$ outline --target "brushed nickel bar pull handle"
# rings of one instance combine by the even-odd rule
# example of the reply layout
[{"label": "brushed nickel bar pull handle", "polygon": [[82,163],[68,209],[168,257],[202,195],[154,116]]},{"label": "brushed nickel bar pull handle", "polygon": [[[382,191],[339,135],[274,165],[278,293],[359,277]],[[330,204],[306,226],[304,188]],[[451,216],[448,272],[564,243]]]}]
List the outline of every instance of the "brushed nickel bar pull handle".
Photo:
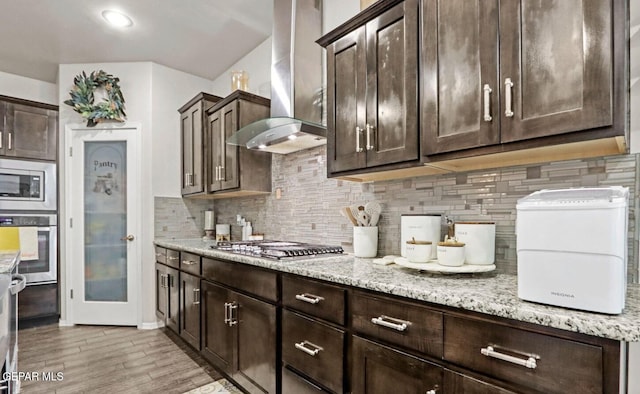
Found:
[{"label": "brushed nickel bar pull handle", "polygon": [[323,300],[325,299],[322,297],[307,293],[303,293],[305,294],[298,294],[294,296],[298,300],[312,304],[317,304]]},{"label": "brushed nickel bar pull handle", "polygon": [[493,358],[499,359],[505,361],[528,368],[533,369],[537,368],[537,361],[540,357],[536,355],[529,355],[528,359],[523,359],[499,352],[495,350],[493,346],[488,346],[485,348],[481,348],[481,354],[488,357]]},{"label": "brushed nickel bar pull handle", "polygon": [[161,274],[160,279],[160,287],[162,288],[166,288],[165,279],[165,275],[163,274]]},{"label": "brushed nickel bar pull handle", "polygon": [[362,130],[359,126],[356,126],[356,153],[360,153],[363,152],[363,148],[360,145],[360,134]]},{"label": "brushed nickel bar pull handle", "polygon": [[164,256],[164,254],[162,253],[157,252],[156,254],[155,254],[157,258]]},{"label": "brushed nickel bar pull handle", "polygon": [[197,262],[194,260],[182,260],[182,263],[186,265],[195,265]]},{"label": "brushed nickel bar pull handle", "polygon": [[220,166],[220,181],[224,181],[226,180],[226,176],[224,175],[226,175],[224,171],[225,167],[224,166]]},{"label": "brushed nickel bar pull handle", "polygon": [[428,394],[436,394],[436,390],[438,389],[432,389],[430,390],[429,390],[425,393]]},{"label": "brushed nickel bar pull handle", "polygon": [[0,149],[3,148],[3,133],[4,132],[0,131]]},{"label": "brushed nickel bar pull handle", "polygon": [[508,117],[513,117],[514,113],[512,109],[512,89],[514,85],[511,79],[506,77],[505,82],[505,116]]},{"label": "brushed nickel bar pull handle", "polygon": [[[294,345],[296,349],[300,350],[312,356],[318,355],[319,351],[324,350],[323,348],[305,340],[305,341],[299,343],[295,343]],[[315,348],[314,349],[310,349],[306,346],[309,345]]]},{"label": "brushed nickel bar pull handle", "polygon": [[238,324],[237,315],[234,319],[233,311],[238,309],[238,306],[236,302],[235,301],[229,304],[229,326],[232,326]]},{"label": "brushed nickel bar pull handle", "polygon": [[225,316],[224,323],[228,325],[229,325],[230,321],[229,314],[229,306],[232,304],[225,302],[224,304],[225,312]]},{"label": "brushed nickel bar pull handle", "polygon": [[173,261],[178,260],[178,257],[176,256],[170,256],[169,255],[168,260]]},{"label": "brushed nickel bar pull handle", "polygon": [[397,330],[402,332],[406,330],[411,323],[409,321],[405,321],[398,319],[392,318],[384,315],[380,315],[382,316],[376,318],[372,318],[371,321],[373,324]]},{"label": "brushed nickel bar pull handle", "polygon": [[8,150],[12,150],[12,134],[14,134],[9,132],[8,135]]},{"label": "brushed nickel bar pull handle", "polygon": [[194,288],[193,290],[193,294],[194,298],[193,303],[195,305],[200,304],[200,299],[199,295],[200,293],[200,289],[198,288]]},{"label": "brushed nickel bar pull handle", "polygon": [[220,180],[219,170],[219,166],[216,166],[215,169],[215,180],[218,181]]},{"label": "brushed nickel bar pull handle", "polygon": [[366,149],[369,150],[373,149],[373,145],[371,145],[371,133],[373,128],[374,127],[369,124],[367,124],[366,127]]},{"label": "brushed nickel bar pull handle", "polygon": [[492,121],[492,117],[490,113],[490,94],[492,93],[492,89],[490,88],[489,84],[485,84],[483,87],[484,97],[484,121],[486,122],[490,122]]}]

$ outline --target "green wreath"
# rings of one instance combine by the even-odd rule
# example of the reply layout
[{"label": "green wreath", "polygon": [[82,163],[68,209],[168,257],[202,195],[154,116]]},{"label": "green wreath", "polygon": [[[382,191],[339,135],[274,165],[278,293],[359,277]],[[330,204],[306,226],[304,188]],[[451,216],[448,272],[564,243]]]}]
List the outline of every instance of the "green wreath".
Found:
[{"label": "green wreath", "polygon": [[[72,98],[63,102],[70,106],[84,118],[87,119],[87,127],[92,127],[103,120],[112,120],[123,122],[126,117],[124,110],[124,99],[118,83],[120,79],[102,70],[91,72],[88,77],[84,71],[74,78],[74,88],[69,93]],[[94,91],[103,86],[107,94],[107,98],[94,106]]]}]

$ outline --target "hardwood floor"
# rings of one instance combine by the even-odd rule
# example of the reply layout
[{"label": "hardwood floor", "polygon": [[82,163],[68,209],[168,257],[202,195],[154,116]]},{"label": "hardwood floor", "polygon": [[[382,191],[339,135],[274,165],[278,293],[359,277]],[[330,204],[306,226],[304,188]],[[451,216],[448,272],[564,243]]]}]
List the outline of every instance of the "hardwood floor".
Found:
[{"label": "hardwood floor", "polygon": [[[39,380],[21,380],[22,393],[183,393],[219,379],[220,375],[193,350],[183,343],[171,332],[165,328],[154,330],[139,330],[133,327],[89,326],[60,327],[55,325],[19,330],[18,335],[19,350],[18,363],[18,372],[39,372]],[[59,381],[43,381],[41,372],[63,372],[63,378]]]}]

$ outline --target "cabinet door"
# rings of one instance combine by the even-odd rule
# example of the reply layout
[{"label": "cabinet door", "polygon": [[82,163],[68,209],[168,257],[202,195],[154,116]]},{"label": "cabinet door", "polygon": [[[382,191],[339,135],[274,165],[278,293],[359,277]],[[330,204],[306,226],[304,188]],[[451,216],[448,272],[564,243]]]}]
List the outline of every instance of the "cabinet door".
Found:
[{"label": "cabinet door", "polygon": [[239,178],[238,151],[240,147],[226,144],[226,140],[238,130],[238,101],[233,101],[221,109],[222,125],[221,147],[222,157],[221,167],[220,171],[221,175],[221,191],[240,187]]},{"label": "cabinet door", "polygon": [[406,0],[366,24],[367,87],[366,98],[366,123],[364,127],[364,146],[366,151],[368,167],[419,159],[419,152],[417,100],[418,82],[417,74],[418,64],[418,0]]},{"label": "cabinet door", "polygon": [[202,281],[202,309],[201,313],[202,327],[202,348],[201,353],[206,359],[219,368],[227,373],[233,373],[233,345],[236,341],[236,330],[227,324],[226,320],[229,316],[225,304],[230,301],[229,295],[227,289],[211,283],[207,281]]},{"label": "cabinet door", "polygon": [[7,103],[0,101],[0,155],[5,155],[6,149],[6,142],[7,138],[6,127],[6,120],[5,116]]},{"label": "cabinet door", "polygon": [[200,350],[200,280],[198,277],[182,272],[180,276],[181,292],[180,291],[181,303],[180,334],[183,339],[197,349]]},{"label": "cabinet door", "polygon": [[423,151],[426,155],[500,143],[500,132],[498,69],[498,0],[428,0],[423,3],[421,11],[422,53],[421,85],[422,101]]},{"label": "cabinet door", "polygon": [[[230,291],[233,300],[237,303],[237,308],[232,313],[232,319],[237,322],[237,342],[235,342],[236,363],[236,372],[232,376],[239,384],[251,392],[256,392],[260,390],[270,393],[276,393],[277,337],[276,306]],[[250,389],[257,385],[257,389]]]},{"label": "cabinet door", "polygon": [[328,393],[328,392],[287,367],[282,367],[282,394],[315,394]]},{"label": "cabinet door", "polygon": [[442,368],[434,364],[399,351],[358,337],[353,337],[353,393],[384,394],[392,393],[396,394],[423,393],[433,390],[439,393],[442,385],[443,375]]},{"label": "cabinet door", "polygon": [[168,288],[168,299],[165,324],[168,327],[178,334],[179,330],[179,271],[173,268],[167,267],[167,281],[166,285]]},{"label": "cabinet door", "polygon": [[182,153],[182,195],[203,192],[202,171],[203,173],[202,141],[202,103],[198,102],[181,114]]},{"label": "cabinet door", "polygon": [[328,136],[327,141],[328,173],[332,173],[349,170],[366,168],[366,155],[363,129],[366,121],[366,64],[365,27],[362,26],[327,47],[327,64],[328,82],[327,91],[328,97],[327,128]]},{"label": "cabinet door", "polygon": [[446,393],[459,394],[516,394],[513,392],[493,385],[464,375],[446,370],[444,377],[444,385]]},{"label": "cabinet door", "polygon": [[208,182],[209,186],[208,192],[221,190],[221,177],[219,169],[222,165],[224,153],[222,149],[223,146],[222,133],[223,128],[221,115],[221,111],[216,111],[208,116],[207,139],[207,145],[209,148],[209,153],[207,158],[207,162],[209,178]]},{"label": "cabinet door", "polygon": [[42,108],[10,103],[6,103],[6,119],[5,128],[6,136],[5,140],[6,144],[4,154],[8,156],[55,161],[57,156],[57,112]]},{"label": "cabinet door", "polygon": [[612,121],[612,5],[610,0],[596,1],[570,0],[543,2],[535,0],[501,2],[500,14],[501,66],[501,86],[504,105],[501,130],[503,142],[515,141],[611,125]]},{"label": "cabinet door", "polygon": [[156,302],[156,315],[162,322],[166,321],[167,313],[167,305],[168,301],[167,288],[167,267],[161,264],[156,263],[155,267],[156,295],[155,294]]}]

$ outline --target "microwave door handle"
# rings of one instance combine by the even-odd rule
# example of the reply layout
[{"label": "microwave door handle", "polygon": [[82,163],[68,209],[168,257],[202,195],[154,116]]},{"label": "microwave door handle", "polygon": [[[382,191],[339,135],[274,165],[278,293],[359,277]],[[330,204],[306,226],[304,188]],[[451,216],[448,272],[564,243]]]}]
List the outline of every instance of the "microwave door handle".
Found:
[{"label": "microwave door handle", "polygon": [[10,288],[11,295],[15,295],[24,289],[26,285],[27,280],[25,276],[21,274],[16,274],[12,275],[12,280]]}]

